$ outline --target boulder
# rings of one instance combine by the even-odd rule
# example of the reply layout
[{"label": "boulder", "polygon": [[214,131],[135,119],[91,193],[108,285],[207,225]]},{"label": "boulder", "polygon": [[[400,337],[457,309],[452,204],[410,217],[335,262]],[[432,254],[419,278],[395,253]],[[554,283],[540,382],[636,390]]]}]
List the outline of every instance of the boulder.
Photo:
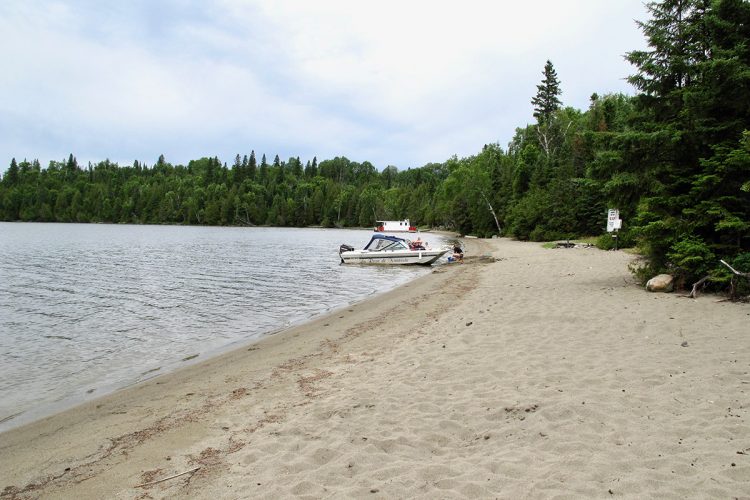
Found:
[{"label": "boulder", "polygon": [[668,274],[661,274],[654,277],[648,281],[646,285],[646,289],[651,292],[672,292],[674,288],[674,277]]}]

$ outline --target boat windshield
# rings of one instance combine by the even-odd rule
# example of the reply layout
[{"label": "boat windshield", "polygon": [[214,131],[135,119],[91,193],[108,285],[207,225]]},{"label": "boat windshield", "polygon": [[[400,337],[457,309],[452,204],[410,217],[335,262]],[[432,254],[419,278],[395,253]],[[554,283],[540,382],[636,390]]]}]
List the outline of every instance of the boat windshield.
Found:
[{"label": "boat windshield", "polygon": [[373,238],[368,244],[365,248],[365,250],[375,251],[394,250],[399,250],[408,249],[407,245],[405,244],[404,240],[393,238],[394,239],[388,238],[389,239],[381,238]]}]

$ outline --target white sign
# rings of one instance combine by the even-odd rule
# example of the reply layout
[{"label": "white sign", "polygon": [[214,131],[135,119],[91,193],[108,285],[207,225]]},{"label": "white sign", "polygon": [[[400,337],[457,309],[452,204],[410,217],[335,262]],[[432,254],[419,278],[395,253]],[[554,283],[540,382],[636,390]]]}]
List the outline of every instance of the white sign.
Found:
[{"label": "white sign", "polygon": [[622,222],[619,218],[619,209],[608,209],[607,230],[608,232],[612,232],[616,230],[621,228],[621,224]]}]

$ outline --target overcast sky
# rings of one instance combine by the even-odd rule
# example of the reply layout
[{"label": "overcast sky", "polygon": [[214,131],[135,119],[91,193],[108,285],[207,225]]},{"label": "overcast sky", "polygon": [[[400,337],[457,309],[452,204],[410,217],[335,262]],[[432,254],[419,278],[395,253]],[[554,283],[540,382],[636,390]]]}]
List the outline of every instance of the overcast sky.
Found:
[{"label": "overcast sky", "polygon": [[11,159],[63,160],[72,152],[82,164],[108,159],[125,165],[136,159],[152,165],[161,153],[173,164],[212,155],[231,165],[236,154],[279,155],[282,160],[298,155],[303,162],[344,156],[356,162],[370,161],[379,169],[395,164],[400,170],[478,153],[487,142],[506,146],[517,127],[533,122],[532,99],[547,59],[552,61],[561,83],[563,104],[586,110],[591,93],[634,92],[624,79],[634,72],[622,55],[647,45],[634,20],[647,20],[646,8],[640,0],[463,0],[381,0],[366,2],[351,0],[143,0],[91,1],[2,0],[0,10],[0,171],[6,170]]}]

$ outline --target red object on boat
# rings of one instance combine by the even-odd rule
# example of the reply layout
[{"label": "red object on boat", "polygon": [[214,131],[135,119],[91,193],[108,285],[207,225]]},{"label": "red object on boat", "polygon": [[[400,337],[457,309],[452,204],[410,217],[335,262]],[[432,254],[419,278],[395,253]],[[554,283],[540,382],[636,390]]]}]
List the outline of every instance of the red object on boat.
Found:
[{"label": "red object on boat", "polygon": [[409,219],[398,221],[376,221],[377,225],[374,229],[375,232],[417,232],[417,226],[411,225]]}]

